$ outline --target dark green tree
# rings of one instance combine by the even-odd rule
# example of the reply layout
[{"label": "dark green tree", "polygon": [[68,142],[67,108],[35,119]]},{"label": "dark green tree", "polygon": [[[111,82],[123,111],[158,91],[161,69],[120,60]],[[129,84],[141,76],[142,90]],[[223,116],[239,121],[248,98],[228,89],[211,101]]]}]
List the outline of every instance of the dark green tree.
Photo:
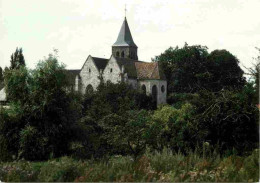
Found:
[{"label": "dark green tree", "polygon": [[145,151],[146,146],[148,137],[146,133],[147,132],[149,116],[149,112],[143,110],[138,111],[125,111],[124,115],[111,114],[104,117],[100,122],[100,124],[104,130],[103,135],[102,133],[102,138],[106,139],[107,143],[112,147],[111,150],[113,154],[131,154],[135,158],[136,158]]},{"label": "dark green tree", "polygon": [[189,46],[186,42],[184,47],[180,48],[177,47],[173,48],[171,47],[164,52],[160,55],[155,57],[152,61],[157,61],[163,69],[167,79],[168,85],[168,92],[177,92],[184,93],[195,92],[200,89],[201,85],[200,84],[200,79],[203,75],[207,76],[207,73],[205,73],[205,67],[206,61],[208,54],[207,47],[198,45],[193,46]]},{"label": "dark green tree", "polygon": [[165,72],[168,83],[168,92],[173,93],[173,92],[182,93],[194,93],[202,89],[206,89],[212,91],[219,91],[225,88],[241,88],[245,83],[245,79],[243,76],[243,71],[239,66],[239,62],[237,58],[229,52],[225,50],[216,50],[208,54],[207,47],[198,45],[194,46],[189,46],[186,43],[183,48],[170,48],[160,55],[155,57],[153,60],[158,61],[161,66]]},{"label": "dark green tree", "polygon": [[39,62],[36,69],[32,71],[27,70],[26,67],[22,67],[6,71],[5,76],[6,89],[10,107],[5,114],[8,114],[0,122],[0,133],[4,135],[6,145],[10,152],[14,152],[16,156],[30,160],[35,160],[46,159],[51,156],[56,157],[70,153],[69,152],[70,143],[73,139],[73,128],[80,115],[81,110],[80,101],[80,97],[75,93],[68,91],[69,83],[63,65],[58,63],[57,57],[50,55],[43,61]]},{"label": "dark green tree", "polygon": [[243,76],[244,71],[240,68],[239,64],[239,60],[227,50],[213,50],[209,55],[207,59],[208,62],[206,66],[206,70],[209,74],[208,82],[205,82],[205,88],[209,89],[212,91],[220,91],[221,89],[230,88],[241,88],[243,87],[245,83],[245,79]]},{"label": "dark green tree", "polygon": [[22,48],[18,49],[17,47],[16,50],[11,56],[11,60],[10,63],[11,61],[10,69],[17,69],[22,66],[25,66],[25,62],[23,54],[23,52]]},{"label": "dark green tree", "polygon": [[110,82],[105,83],[101,82],[97,89],[98,90],[91,94],[86,94],[85,99],[85,110],[87,115],[92,117],[95,119],[100,119],[105,116],[112,113],[121,114],[126,113],[124,112],[130,110],[149,109],[155,109],[156,107],[155,103],[152,101],[152,97],[132,88],[126,83],[123,82],[115,84]]},{"label": "dark green tree", "polygon": [[194,97],[191,101],[192,105],[195,106],[196,111],[193,117],[194,121],[197,121],[198,127],[199,132],[206,131],[204,141],[210,142],[210,144],[214,145],[218,145],[223,152],[226,150],[232,150],[234,147],[238,152],[242,153],[248,150],[251,150],[258,147],[258,140],[259,134],[258,129],[259,125],[258,122],[259,116],[259,112],[255,103],[255,89],[251,83],[247,83],[242,89],[236,90],[222,90],[218,92],[201,91],[198,93],[198,97]]}]

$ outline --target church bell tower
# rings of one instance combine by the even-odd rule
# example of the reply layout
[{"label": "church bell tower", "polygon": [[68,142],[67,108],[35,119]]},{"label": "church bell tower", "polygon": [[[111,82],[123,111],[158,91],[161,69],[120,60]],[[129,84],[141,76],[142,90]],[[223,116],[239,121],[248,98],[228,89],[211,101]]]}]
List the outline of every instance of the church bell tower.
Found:
[{"label": "church bell tower", "polygon": [[138,60],[137,49],[138,48],[134,42],[128,25],[126,17],[125,17],[124,21],[121,27],[118,37],[116,41],[112,46],[112,55],[116,57],[123,58],[127,58],[131,59]]}]

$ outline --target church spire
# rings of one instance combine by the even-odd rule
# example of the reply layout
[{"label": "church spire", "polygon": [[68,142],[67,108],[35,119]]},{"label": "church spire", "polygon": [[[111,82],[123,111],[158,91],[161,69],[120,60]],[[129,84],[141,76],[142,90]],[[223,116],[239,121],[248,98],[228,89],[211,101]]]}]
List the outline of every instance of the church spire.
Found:
[{"label": "church spire", "polygon": [[121,27],[120,31],[118,35],[117,41],[112,45],[114,46],[126,46],[137,47],[133,40],[129,27],[127,21],[126,16],[124,20],[124,21]]},{"label": "church spire", "polygon": [[116,57],[133,59],[136,60],[138,60],[137,50],[138,48],[134,42],[128,25],[126,17],[125,17],[116,41],[112,46],[112,55]]}]

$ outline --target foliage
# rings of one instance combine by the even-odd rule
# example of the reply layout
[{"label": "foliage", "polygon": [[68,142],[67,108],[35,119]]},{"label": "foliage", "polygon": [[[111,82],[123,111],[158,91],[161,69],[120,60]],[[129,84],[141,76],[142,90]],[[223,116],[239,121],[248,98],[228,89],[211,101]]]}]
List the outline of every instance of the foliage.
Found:
[{"label": "foliage", "polygon": [[17,47],[16,50],[11,56],[11,62],[10,60],[11,64],[10,67],[11,71],[13,69],[17,69],[21,67],[21,66],[25,66],[25,62],[23,54],[23,52],[22,48],[18,49]]},{"label": "foliage", "polygon": [[164,147],[168,147],[176,151],[180,150],[185,153],[189,152],[190,150],[194,149],[198,142],[202,142],[203,140],[202,135],[203,137],[203,131],[198,130],[198,122],[193,120],[194,112],[195,110],[193,106],[186,102],[179,110],[171,106],[164,106],[156,110],[152,116],[152,120],[150,122],[150,133],[153,138],[149,139],[151,147],[158,150],[162,150]]},{"label": "foliage", "polygon": [[5,89],[7,96],[7,100],[15,102],[19,102],[23,104],[28,100],[29,90],[28,85],[29,85],[31,81],[31,77],[29,72],[27,68],[22,66],[21,67],[17,69],[9,70],[9,69],[5,71],[4,76],[6,79],[4,80],[5,84]]},{"label": "foliage", "polygon": [[143,93],[133,89],[126,83],[123,82],[115,84],[108,81],[107,83],[101,82],[96,91],[92,94],[85,96],[85,105],[86,114],[91,117],[97,120],[103,117],[112,113],[119,114],[123,114],[127,111],[130,110],[149,109],[147,110],[156,108],[156,104],[153,101],[151,96],[147,96]]},{"label": "foliage", "polygon": [[207,70],[211,75],[211,76],[206,84],[206,88],[211,90],[214,91],[219,91],[223,89],[230,88],[239,88],[243,87],[245,83],[245,79],[243,76],[243,71],[239,66],[239,61],[236,57],[226,50],[214,50],[208,55],[207,62]]},{"label": "foliage", "polygon": [[109,149],[106,143],[100,139],[101,136],[103,132],[103,130],[94,119],[88,116],[85,116],[80,119],[74,127],[73,130],[73,134],[75,135],[75,139],[71,144],[71,149],[73,157],[77,158],[78,159],[82,159],[99,158],[106,155],[107,153],[107,149]]},{"label": "foliage", "polygon": [[[0,130],[4,134],[6,133],[7,140],[11,142],[14,141],[15,143],[9,145],[15,146],[14,151],[17,158],[19,150],[19,157],[33,160],[40,159],[45,159],[51,156],[57,157],[69,153],[69,146],[70,142],[73,138],[72,128],[79,117],[81,109],[80,102],[80,97],[75,93],[68,92],[68,83],[63,65],[59,64],[56,56],[51,55],[43,61],[39,62],[36,69],[32,71],[28,71],[24,66],[17,69],[10,70],[5,73],[5,78],[6,90],[10,107],[8,110],[8,117],[1,121],[2,128]],[[8,137],[15,132],[8,140]],[[11,119],[15,117],[15,121]]]},{"label": "foliage", "polygon": [[106,182],[122,181],[127,182],[147,182],[151,181],[168,182],[246,182],[255,182],[259,180],[259,150],[257,149],[247,156],[243,157],[234,155],[226,157],[222,157],[217,154],[209,156],[203,157],[195,153],[191,153],[186,156],[180,153],[175,153],[168,149],[165,149],[161,152],[157,152],[151,153],[147,151],[143,156],[135,160],[128,156],[114,156],[108,160],[93,160],[77,161],[71,158],[64,157],[43,162],[30,162],[22,161],[6,163],[0,163],[0,180],[5,182],[9,181],[14,182],[27,182],[31,181],[36,182],[73,182],[95,182],[99,181]]},{"label": "foliage", "polygon": [[214,50],[209,54],[206,46],[197,45],[193,46],[189,46],[186,42],[183,48],[179,48],[177,47],[173,48],[171,47],[164,52],[160,55],[155,57],[152,61],[157,61],[163,69],[167,79],[168,85],[168,92],[170,93],[174,92],[179,93],[193,93],[198,91],[202,89],[206,89],[212,91],[218,91],[224,88],[228,88],[230,87],[234,88],[243,86],[245,80],[243,77],[243,72],[239,66],[239,60],[229,52],[225,50]]},{"label": "foliage", "polygon": [[189,46],[186,42],[183,48],[174,47],[176,48],[171,47],[160,55],[155,57],[152,61],[157,61],[163,69],[167,79],[168,89],[169,92],[194,92],[199,89],[200,85],[199,84],[200,80],[197,76],[200,74],[205,74],[205,69],[204,69],[206,61],[207,55],[208,57],[207,47],[198,45],[194,46]]},{"label": "foliage", "polygon": [[229,91],[231,90],[225,90],[215,93],[210,92],[206,91],[200,91],[199,96],[190,102],[195,106],[196,110],[196,114],[194,118],[199,124],[199,131],[206,130],[207,134],[204,141],[210,142],[210,144],[215,145],[219,144],[222,151],[227,150],[232,150],[233,147],[240,153],[244,152],[253,148],[258,147],[258,137],[259,133],[257,129],[259,128],[258,120],[259,116],[257,107],[254,103],[255,97],[255,91],[252,85],[250,83],[243,87],[243,90],[236,91],[238,90]]},{"label": "foliage", "polygon": [[106,139],[108,143],[112,146],[114,154],[132,154],[135,158],[139,155],[145,151],[147,136],[146,134],[147,130],[147,123],[149,119],[149,113],[143,109],[139,111],[126,111],[124,115],[118,116],[120,115],[114,114],[108,115],[102,119],[100,123],[102,128],[104,129],[103,136],[102,138]]}]

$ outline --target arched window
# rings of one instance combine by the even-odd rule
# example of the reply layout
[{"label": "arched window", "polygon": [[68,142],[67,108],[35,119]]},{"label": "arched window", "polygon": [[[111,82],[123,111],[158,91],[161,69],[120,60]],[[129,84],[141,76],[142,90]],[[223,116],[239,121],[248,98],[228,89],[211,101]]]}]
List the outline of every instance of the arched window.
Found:
[{"label": "arched window", "polygon": [[157,92],[158,94],[157,90],[157,86],[155,84],[152,88],[152,97],[153,99],[156,103],[157,105]]},{"label": "arched window", "polygon": [[141,89],[144,94],[146,94],[146,86],[144,85],[142,85]]},{"label": "arched window", "polygon": [[89,73],[91,73],[91,69],[89,67]]},{"label": "arched window", "polygon": [[120,53],[119,55],[119,51],[116,52],[116,57],[119,57]]},{"label": "arched window", "polygon": [[91,84],[89,84],[86,88],[86,92],[84,93],[88,94],[92,94],[94,90]]},{"label": "arched window", "polygon": [[124,56],[124,51],[121,52],[121,57],[124,58],[125,54]]},{"label": "arched window", "polygon": [[110,72],[111,74],[113,70],[113,69],[111,67]]},{"label": "arched window", "polygon": [[164,85],[162,85],[161,88],[161,92],[164,93],[165,89]]}]

